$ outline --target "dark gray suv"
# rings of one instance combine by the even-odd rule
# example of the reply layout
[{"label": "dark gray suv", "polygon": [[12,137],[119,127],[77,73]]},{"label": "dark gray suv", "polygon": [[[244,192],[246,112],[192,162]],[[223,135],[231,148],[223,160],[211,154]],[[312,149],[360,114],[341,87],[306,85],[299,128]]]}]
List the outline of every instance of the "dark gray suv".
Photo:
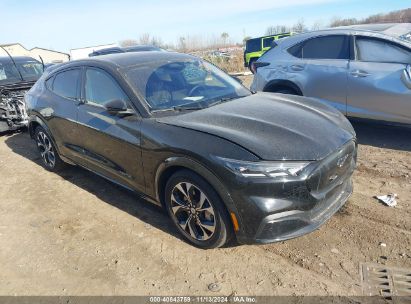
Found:
[{"label": "dark gray suv", "polygon": [[101,56],[50,67],[26,96],[30,119],[30,134],[35,140],[45,168],[52,171],[60,170],[65,163],[79,165],[129,189],[142,193],[148,200],[165,207],[175,226],[188,241],[202,248],[220,247],[234,237],[241,243],[265,243],[293,238],[316,229],[344,204],[352,191],[351,176],[355,167],[356,153],[356,140],[353,128],[342,114],[328,106],[311,99],[265,93],[253,94],[235,80],[211,64],[189,55],[164,52],[142,52]]}]

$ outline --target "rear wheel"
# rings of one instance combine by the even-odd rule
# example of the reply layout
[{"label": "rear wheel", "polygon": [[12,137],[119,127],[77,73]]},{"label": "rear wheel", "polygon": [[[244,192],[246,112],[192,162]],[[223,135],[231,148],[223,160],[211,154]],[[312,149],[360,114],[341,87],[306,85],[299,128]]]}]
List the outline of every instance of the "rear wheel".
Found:
[{"label": "rear wheel", "polygon": [[198,247],[205,249],[220,247],[227,243],[231,239],[232,233],[231,224],[226,210],[221,200],[213,188],[202,178],[193,172],[186,170],[181,170],[172,175],[166,184],[165,195],[165,204],[168,212],[174,224],[179,231],[189,242]]},{"label": "rear wheel", "polygon": [[39,153],[40,153],[42,165],[48,170],[54,172],[59,171],[64,168],[65,164],[60,158],[54,145],[46,131],[40,126],[35,129],[35,139]]}]

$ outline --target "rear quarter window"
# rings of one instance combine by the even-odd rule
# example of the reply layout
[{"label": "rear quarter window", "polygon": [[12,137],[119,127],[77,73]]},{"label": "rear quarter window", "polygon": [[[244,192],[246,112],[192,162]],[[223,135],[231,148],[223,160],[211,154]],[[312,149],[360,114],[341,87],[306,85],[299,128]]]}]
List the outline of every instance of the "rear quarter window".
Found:
[{"label": "rear quarter window", "polygon": [[302,58],[302,51],[303,43],[297,43],[299,44],[295,45],[288,49],[288,53],[289,53],[293,56],[297,58]]},{"label": "rear quarter window", "polygon": [[80,76],[80,69],[73,69],[71,70],[64,71],[55,75],[52,87],[52,91],[56,94],[65,98],[72,99],[76,99],[78,96],[77,91],[78,93],[78,83]]},{"label": "rear quarter window", "polygon": [[53,85],[54,77],[51,77],[45,81],[45,85],[47,89],[52,90],[53,90]]}]

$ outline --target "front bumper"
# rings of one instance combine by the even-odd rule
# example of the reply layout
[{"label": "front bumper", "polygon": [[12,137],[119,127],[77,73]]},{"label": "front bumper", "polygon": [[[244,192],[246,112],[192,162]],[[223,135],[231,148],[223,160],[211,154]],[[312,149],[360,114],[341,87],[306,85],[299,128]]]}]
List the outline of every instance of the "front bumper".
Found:
[{"label": "front bumper", "polygon": [[321,207],[315,208],[309,211],[302,211],[296,210],[283,212],[267,216],[261,223],[259,228],[255,237],[255,241],[259,243],[270,243],[295,238],[311,232],[317,229],[322,225],[335,213],[343,206],[352,193],[352,181],[349,179],[341,185],[334,195],[320,203]]},{"label": "front bumper", "polygon": [[321,161],[313,163],[307,174],[296,179],[276,181],[270,180],[254,180],[245,185],[237,185],[237,189],[232,193],[232,197],[236,204],[242,226],[237,235],[238,242],[246,244],[255,243],[267,243],[286,240],[306,234],[315,230],[323,224],[336,212],[342,207],[352,193],[352,175],[356,165],[357,147],[355,141],[351,141]]}]

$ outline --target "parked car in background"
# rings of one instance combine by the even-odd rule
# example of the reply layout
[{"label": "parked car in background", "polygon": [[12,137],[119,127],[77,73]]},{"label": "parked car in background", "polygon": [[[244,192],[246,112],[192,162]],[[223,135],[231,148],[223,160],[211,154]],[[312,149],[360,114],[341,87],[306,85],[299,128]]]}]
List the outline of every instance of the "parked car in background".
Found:
[{"label": "parked car in background", "polygon": [[404,124],[411,124],[411,43],[409,39],[411,31],[411,24],[376,24],[336,28],[300,34],[281,41],[254,64],[256,72],[251,88],[255,91],[275,92],[313,97],[319,98],[338,109],[347,116],[352,117]]},{"label": "parked car in background", "polygon": [[228,59],[232,58],[232,56],[229,52],[225,51],[220,51],[216,50],[218,51],[213,51],[208,55],[212,58],[225,59],[229,60]]},{"label": "parked car in background", "polygon": [[104,49],[96,50],[89,54],[89,57],[93,57],[95,56],[111,54],[120,53],[133,52],[154,51],[166,51],[163,49],[155,46],[149,45],[135,45],[137,46],[123,47],[113,47]]},{"label": "parked car in background", "polygon": [[221,247],[234,236],[242,243],[278,241],[296,237],[316,229],[334,214],[345,202],[352,191],[351,177],[356,163],[356,140],[353,128],[344,116],[333,108],[311,99],[295,96],[288,97],[264,93],[253,94],[234,79],[213,65],[191,55],[167,52],[144,52],[103,56],[62,64],[44,75],[26,95],[30,118],[29,131],[36,142],[44,167],[51,171],[60,170],[65,162],[77,164],[129,189],[143,193],[148,200],[165,207],[178,231],[191,243],[202,248]]},{"label": "parked car in background", "polygon": [[36,81],[43,73],[43,64],[31,57],[15,56],[13,57],[5,52],[4,55],[0,57],[0,133],[7,131],[15,130],[27,126],[28,118],[23,98],[25,93],[29,90]]},{"label": "parked car in background", "polygon": [[291,33],[284,33],[273,35],[259,37],[250,39],[246,41],[244,53],[244,66],[250,68],[252,63],[262,56],[265,52],[269,50],[272,46],[273,41],[286,37],[290,36],[294,33],[290,32]]}]

